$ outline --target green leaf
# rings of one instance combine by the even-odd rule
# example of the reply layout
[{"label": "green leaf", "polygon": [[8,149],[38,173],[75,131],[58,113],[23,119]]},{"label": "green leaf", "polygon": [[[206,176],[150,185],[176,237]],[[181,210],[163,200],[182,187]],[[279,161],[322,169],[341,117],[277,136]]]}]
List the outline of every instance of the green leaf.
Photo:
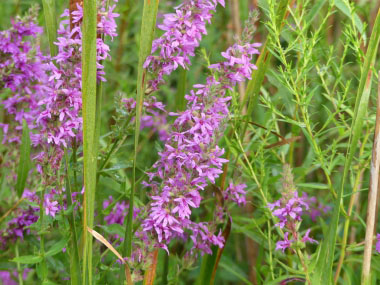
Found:
[{"label": "green leaf", "polygon": [[122,226],[118,224],[110,224],[112,225],[102,226],[98,226],[100,227],[107,233],[112,235],[116,234],[120,236],[121,238],[124,234],[124,230],[123,226]]},{"label": "green leaf", "polygon": [[56,255],[57,254],[62,251],[63,248],[66,247],[67,243],[69,239],[69,237],[66,237],[60,240],[60,241],[56,243],[51,247],[49,251],[47,251],[45,255],[47,256],[47,257]]},{"label": "green leaf", "polygon": [[53,43],[56,41],[57,37],[57,18],[56,13],[55,0],[42,0],[44,16],[45,18],[45,25],[46,27],[49,44],[50,51],[50,55],[53,56],[57,55],[57,46]]},{"label": "green leaf", "polygon": [[329,189],[329,186],[327,184],[321,183],[298,183],[297,186],[299,187],[315,189],[321,189],[321,190],[325,189]]},{"label": "green leaf", "polygon": [[10,261],[15,262],[16,262],[24,264],[35,264],[41,262],[43,260],[42,256],[36,256],[29,255],[25,256],[20,256],[15,258]]},{"label": "green leaf", "polygon": [[18,197],[21,197],[24,191],[26,182],[30,168],[31,163],[30,158],[31,144],[28,125],[27,124],[25,120],[23,120],[23,128],[21,141],[20,152],[20,157],[17,174],[16,190]]}]

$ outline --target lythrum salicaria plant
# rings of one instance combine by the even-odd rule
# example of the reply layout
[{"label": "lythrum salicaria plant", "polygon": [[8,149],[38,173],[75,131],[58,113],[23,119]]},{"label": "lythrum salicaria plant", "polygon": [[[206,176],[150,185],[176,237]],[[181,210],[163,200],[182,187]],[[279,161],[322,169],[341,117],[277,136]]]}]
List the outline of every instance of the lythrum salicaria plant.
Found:
[{"label": "lythrum salicaria plant", "polygon": [[378,49],[380,25],[378,4],[366,1],[300,1],[146,0],[138,2],[109,0],[31,1],[8,2],[0,11],[0,210],[0,284],[320,284],[377,284],[380,276],[380,234],[378,216],[378,146],[379,106]]}]

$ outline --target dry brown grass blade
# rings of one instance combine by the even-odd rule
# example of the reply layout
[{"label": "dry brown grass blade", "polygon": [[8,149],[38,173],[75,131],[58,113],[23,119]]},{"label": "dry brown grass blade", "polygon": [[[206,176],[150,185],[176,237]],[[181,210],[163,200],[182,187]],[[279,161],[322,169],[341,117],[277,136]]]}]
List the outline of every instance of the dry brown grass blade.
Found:
[{"label": "dry brown grass blade", "polygon": [[298,140],[301,139],[301,136],[298,136],[294,137],[290,137],[292,138],[282,140],[278,142],[264,147],[264,149],[268,149],[280,146],[287,144],[289,144]]},{"label": "dry brown grass blade", "polygon": [[372,157],[370,169],[370,184],[368,196],[368,203],[366,225],[365,245],[364,249],[362,273],[362,281],[366,281],[369,280],[371,261],[373,242],[374,231],[376,211],[376,204],[379,179],[380,161],[380,78],[379,76],[377,105],[376,120],[374,138],[372,153]]},{"label": "dry brown grass blade", "polygon": [[127,283],[129,285],[133,285],[132,278],[128,264],[125,261],[117,250],[100,234],[94,230],[88,227],[88,232],[92,234],[92,236],[103,244],[116,255],[125,267],[125,272]]},{"label": "dry brown grass blade", "polygon": [[158,254],[158,249],[157,249],[153,251],[152,256],[152,262],[149,268],[145,273],[144,280],[144,285],[153,285],[155,277],[157,264]]},{"label": "dry brown grass blade", "polygon": [[21,198],[0,218],[0,223],[15,209],[19,206],[18,205],[26,198]]}]

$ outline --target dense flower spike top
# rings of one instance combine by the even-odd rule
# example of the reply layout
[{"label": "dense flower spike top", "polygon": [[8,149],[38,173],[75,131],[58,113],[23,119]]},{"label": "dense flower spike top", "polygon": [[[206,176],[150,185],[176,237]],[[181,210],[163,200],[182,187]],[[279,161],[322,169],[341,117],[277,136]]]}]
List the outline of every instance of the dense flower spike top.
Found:
[{"label": "dense flower spike top", "polygon": [[164,83],[163,76],[168,75],[180,66],[187,68],[190,64],[190,56],[194,56],[195,47],[198,47],[203,35],[207,34],[206,27],[206,23],[210,23],[212,16],[212,11],[215,11],[218,4],[225,6],[224,0],[188,0],[177,7],[175,13],[168,14],[164,15],[164,22],[157,27],[165,32],[161,37],[154,40],[152,46],[152,54],[159,51],[159,55],[151,55],[146,60],[143,68],[148,68],[153,74],[153,78],[148,84],[147,92],[151,92],[157,90],[159,85]]},{"label": "dense flower spike top", "polygon": [[[207,78],[206,84],[196,84],[190,94],[186,95],[187,105],[187,110],[178,114],[172,113],[171,115],[177,116],[163,151],[159,154],[160,158],[154,165],[155,172],[149,173],[149,181],[144,184],[152,189],[151,196],[152,201],[148,206],[148,216],[143,223],[144,230],[149,232],[156,238],[159,245],[167,250],[167,244],[174,238],[179,237],[185,239],[189,236],[193,243],[193,249],[198,249],[205,253],[211,253],[211,245],[224,246],[224,240],[220,233],[215,235],[215,224],[202,222],[197,224],[190,219],[192,208],[198,208],[202,199],[199,191],[204,190],[208,183],[214,183],[222,172],[222,165],[228,161],[223,158],[224,150],[217,145],[219,139],[222,135],[229,115],[228,107],[231,97],[226,93],[238,83],[251,78],[252,70],[257,68],[251,61],[254,55],[259,53],[257,48],[260,44],[248,42],[234,45],[221,55],[226,58],[225,62],[209,66],[214,70],[213,75]],[[229,192],[239,204],[245,202],[240,195],[244,194],[245,184],[235,187],[231,184]]]}]

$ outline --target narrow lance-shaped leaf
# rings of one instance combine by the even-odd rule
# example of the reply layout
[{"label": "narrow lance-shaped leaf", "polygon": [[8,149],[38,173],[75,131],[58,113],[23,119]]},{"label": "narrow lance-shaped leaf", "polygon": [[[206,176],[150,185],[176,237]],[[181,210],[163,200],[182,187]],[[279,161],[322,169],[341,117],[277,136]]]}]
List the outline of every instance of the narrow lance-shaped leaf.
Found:
[{"label": "narrow lance-shaped leaf", "polygon": [[55,0],[42,0],[44,14],[45,22],[46,29],[49,43],[50,53],[51,56],[56,56],[57,54],[57,46],[53,43],[56,41],[57,37],[57,18],[56,13]]},{"label": "narrow lance-shaped leaf", "polygon": [[95,136],[96,108],[96,74],[97,70],[96,63],[96,46],[97,8],[96,0],[83,0],[83,7],[82,42],[82,79],[83,133],[84,178],[84,184],[85,188],[84,201],[83,234],[84,249],[83,256],[83,284],[92,284],[92,237],[87,235],[87,227],[93,228],[95,195],[96,183],[96,161],[97,155],[94,140]]},{"label": "narrow lance-shaped leaf", "polygon": [[146,71],[143,67],[144,62],[151,51],[152,44],[156,22],[157,11],[158,9],[159,0],[144,0],[144,4],[141,31],[138,68],[137,89],[136,112],[134,146],[134,154],[132,176],[132,186],[129,203],[129,210],[127,218],[127,222],[125,236],[124,249],[123,253],[127,256],[131,256],[132,246],[132,222],[135,190],[137,154],[141,116],[146,85]]},{"label": "narrow lance-shaped leaf", "polygon": [[27,124],[25,120],[23,120],[23,126],[21,142],[20,151],[20,157],[17,174],[16,190],[18,197],[21,197],[24,191],[26,182],[30,168],[31,164],[30,157],[31,148],[31,144],[28,125]]}]

